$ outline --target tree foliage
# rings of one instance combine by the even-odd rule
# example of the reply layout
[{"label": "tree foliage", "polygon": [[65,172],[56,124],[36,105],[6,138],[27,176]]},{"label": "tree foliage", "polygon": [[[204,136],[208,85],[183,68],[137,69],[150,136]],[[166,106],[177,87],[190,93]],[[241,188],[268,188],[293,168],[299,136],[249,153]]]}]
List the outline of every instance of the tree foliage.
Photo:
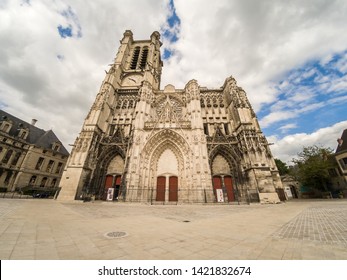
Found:
[{"label": "tree foliage", "polygon": [[275,158],[274,160],[280,175],[285,175],[289,173],[289,168],[286,163],[282,161],[279,159]]},{"label": "tree foliage", "polygon": [[327,191],[327,188],[330,178],[328,171],[333,166],[329,158],[333,151],[329,148],[319,147],[315,145],[313,146],[304,147],[302,151],[298,153],[298,158],[293,160],[295,167],[294,169],[296,174],[297,179],[305,186],[313,188],[322,191]]}]

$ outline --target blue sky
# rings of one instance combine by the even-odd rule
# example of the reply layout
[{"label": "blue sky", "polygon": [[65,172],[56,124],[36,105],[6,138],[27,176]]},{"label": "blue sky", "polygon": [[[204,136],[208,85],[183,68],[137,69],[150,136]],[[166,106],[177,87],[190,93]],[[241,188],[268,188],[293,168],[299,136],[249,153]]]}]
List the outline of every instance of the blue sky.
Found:
[{"label": "blue sky", "polygon": [[160,31],[163,44],[161,50],[164,63],[161,87],[170,84],[182,89],[189,80],[196,79],[201,86],[219,88],[227,77],[233,76],[246,92],[257,114],[262,129],[269,141],[275,143],[271,147],[274,155],[289,162],[303,146],[316,144],[336,148],[336,140],[347,127],[346,100],[347,76],[347,1],[335,0],[252,1],[222,0],[217,1],[197,0],[146,0],[138,1],[118,0],[112,1],[54,0],[32,1],[13,0],[0,2],[0,41],[3,49],[0,55],[0,104],[1,108],[30,122],[31,118],[39,119],[37,125],[45,129],[53,129],[66,146],[74,141],[101,85],[105,73],[116,54],[124,31],[131,28],[135,40],[148,39],[154,30]]},{"label": "blue sky", "polygon": [[[180,20],[176,13],[176,10],[174,4],[174,0],[170,0],[169,5],[168,4],[170,13],[167,18],[167,24],[165,24],[162,28],[161,32],[162,36],[172,44],[173,43],[177,42],[178,38],[178,34],[180,26]],[[162,58],[163,60],[167,60],[173,55],[172,51],[168,46],[164,46],[162,53]]]},{"label": "blue sky", "polygon": [[328,61],[322,61],[316,60],[310,61],[300,67],[288,71],[283,79],[273,81],[274,87],[278,93],[277,101],[262,107],[257,116],[262,120],[272,113],[281,112],[289,113],[281,118],[279,117],[277,122],[274,121],[268,125],[266,121],[263,127],[265,133],[269,135],[276,134],[285,136],[288,132],[293,133],[306,132],[310,133],[322,127],[330,126],[338,122],[346,120],[347,114],[346,110],[347,100],[347,79],[346,75],[347,71],[347,51],[334,54]]},{"label": "blue sky", "polygon": [[66,9],[62,10],[60,14],[61,14],[66,21],[66,26],[58,25],[57,29],[61,38],[74,37],[78,38],[82,37],[81,27],[79,21],[77,14],[72,10],[71,6],[68,6]]},{"label": "blue sky", "polygon": [[62,38],[71,37],[72,37],[72,27],[70,24],[69,26],[64,28],[62,25],[59,25],[57,29],[58,29],[59,34]]}]

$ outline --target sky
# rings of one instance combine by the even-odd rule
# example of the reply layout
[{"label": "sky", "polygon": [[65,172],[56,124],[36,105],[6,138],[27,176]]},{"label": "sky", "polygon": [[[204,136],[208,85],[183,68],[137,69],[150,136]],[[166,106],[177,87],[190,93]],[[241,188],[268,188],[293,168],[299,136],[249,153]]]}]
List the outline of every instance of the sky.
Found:
[{"label": "sky", "polygon": [[97,94],[103,79],[119,48],[119,42],[125,30],[132,30],[135,40],[148,39],[154,30],[161,33],[163,69],[161,88],[171,83],[177,88],[183,88],[189,80],[196,79],[201,87],[220,88],[227,77],[233,76],[245,91],[257,115],[261,128],[271,145],[273,156],[289,164],[304,146],[316,145],[336,149],[338,139],[347,125],[347,0],[294,0],[290,1],[224,0],[213,1],[207,0],[101,0],[95,1],[73,0],[0,0],[0,108],[28,122],[34,118],[38,120],[36,125],[44,130],[52,129],[68,150],[80,131],[84,120]]}]

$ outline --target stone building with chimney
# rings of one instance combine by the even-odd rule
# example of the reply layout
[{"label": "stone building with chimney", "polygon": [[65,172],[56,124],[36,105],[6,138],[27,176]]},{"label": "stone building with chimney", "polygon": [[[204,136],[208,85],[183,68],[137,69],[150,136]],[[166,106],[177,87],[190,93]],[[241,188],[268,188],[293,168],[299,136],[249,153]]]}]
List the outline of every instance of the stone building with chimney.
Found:
[{"label": "stone building with chimney", "polygon": [[281,180],[267,141],[261,130],[255,113],[243,89],[238,86],[234,78],[230,77],[217,89],[204,88],[195,80],[189,80],[183,89],[176,89],[174,85],[167,85],[161,89],[160,83],[163,64],[160,51],[160,33],[154,31],[148,40],[134,40],[132,31],[126,30],[114,61],[104,79],[95,100],[85,120],[80,133],[75,142],[60,183],[62,189],[58,199],[63,200],[79,199],[86,195],[93,195],[96,199],[147,202],[164,204],[175,203],[205,203],[215,202],[234,203],[252,201],[257,201],[274,203],[280,201],[276,191],[283,191]]},{"label": "stone building with chimney", "polygon": [[36,121],[34,118],[30,124],[2,110],[0,110],[0,188],[4,191],[11,191],[27,189],[42,191],[46,190],[51,191],[58,188],[62,173],[69,155],[68,151],[65,148],[52,130],[46,131],[35,126]]}]

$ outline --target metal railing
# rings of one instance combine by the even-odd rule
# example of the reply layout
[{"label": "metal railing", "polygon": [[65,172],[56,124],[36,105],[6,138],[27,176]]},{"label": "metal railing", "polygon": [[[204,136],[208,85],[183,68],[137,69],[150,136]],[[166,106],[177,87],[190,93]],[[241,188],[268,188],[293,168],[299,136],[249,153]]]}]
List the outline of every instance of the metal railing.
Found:
[{"label": "metal railing", "polygon": [[[232,194],[228,193],[224,190],[222,199],[217,200],[217,196],[215,191],[210,189],[180,189],[173,191],[171,190],[159,191],[153,188],[140,188],[130,187],[125,190],[121,190],[113,197],[113,201],[132,202],[137,202],[155,204],[178,204],[191,203],[214,204],[246,204],[259,202],[259,196],[256,190],[252,190],[242,193],[244,194],[238,193],[235,189]],[[95,199],[105,200],[106,196],[104,195],[95,197]]]}]

